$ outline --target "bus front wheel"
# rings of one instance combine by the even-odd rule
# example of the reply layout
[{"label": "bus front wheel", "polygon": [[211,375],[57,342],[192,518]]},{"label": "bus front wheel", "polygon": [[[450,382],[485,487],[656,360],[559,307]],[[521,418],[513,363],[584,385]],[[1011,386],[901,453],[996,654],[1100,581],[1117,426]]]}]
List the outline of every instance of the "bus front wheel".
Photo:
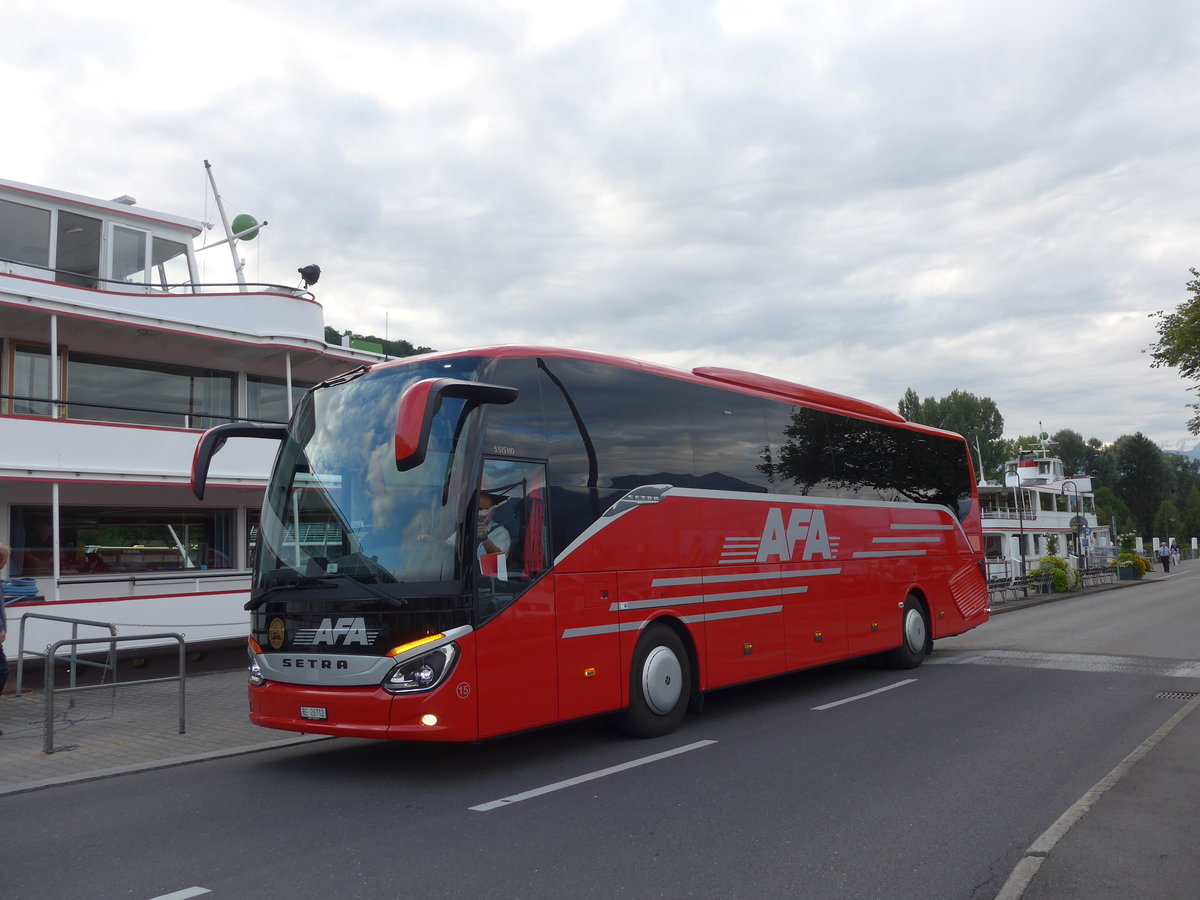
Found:
[{"label": "bus front wheel", "polygon": [[921,601],[914,595],[910,594],[906,600],[902,616],[902,642],[901,646],[885,654],[885,661],[890,667],[898,669],[910,669],[919,666],[927,653],[929,636],[928,622]]},{"label": "bus front wheel", "polygon": [[691,692],[691,676],[688,655],[679,636],[666,625],[656,624],[646,628],[635,649],[631,669],[629,707],[617,717],[617,725],[627,733],[641,737],[656,737],[670,733],[677,728],[686,713]]}]

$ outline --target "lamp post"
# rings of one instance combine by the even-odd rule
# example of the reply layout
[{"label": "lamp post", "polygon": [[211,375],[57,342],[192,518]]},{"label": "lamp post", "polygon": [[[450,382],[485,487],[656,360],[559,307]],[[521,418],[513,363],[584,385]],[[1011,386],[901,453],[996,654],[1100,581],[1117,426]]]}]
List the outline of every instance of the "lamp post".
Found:
[{"label": "lamp post", "polygon": [[1069,511],[1075,512],[1070,521],[1073,554],[1077,557],[1081,556],[1080,549],[1080,535],[1086,526],[1086,520],[1082,514],[1082,506],[1078,486],[1072,481],[1067,480],[1063,484],[1060,494],[1066,496],[1068,486],[1074,491],[1074,503],[1069,505]]},{"label": "lamp post", "polygon": [[1023,514],[1023,508],[1020,496],[1020,475],[1018,471],[1010,471],[1005,474],[1006,486],[1012,487],[1014,492],[1014,502],[1018,513],[1019,529],[1019,558],[1020,574],[1023,580],[1026,576],[1026,571]]}]

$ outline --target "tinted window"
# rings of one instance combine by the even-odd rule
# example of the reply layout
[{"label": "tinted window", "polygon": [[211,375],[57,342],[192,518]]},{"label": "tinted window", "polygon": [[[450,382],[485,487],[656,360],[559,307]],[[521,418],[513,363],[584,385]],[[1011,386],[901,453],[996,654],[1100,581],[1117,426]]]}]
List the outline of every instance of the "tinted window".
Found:
[{"label": "tinted window", "polygon": [[483,370],[481,377],[484,382],[516,388],[520,393],[512,404],[486,406],[487,422],[483,451],[485,455],[525,457],[543,460],[546,456],[546,442],[542,416],[542,375],[534,359],[502,359],[494,361]]},{"label": "tinted window", "polygon": [[766,493],[775,474],[767,431],[767,415],[772,403],[759,398],[697,385],[683,384],[692,441],[694,486],[707,489]]},{"label": "tinted window", "polygon": [[630,489],[649,483],[692,484],[691,445],[684,419],[680,383],[632,369],[585,361],[550,358],[541,360],[543,402],[550,471],[553,546],[556,554]]},{"label": "tinted window", "polygon": [[49,265],[50,227],[50,211],[0,199],[0,258],[44,266]]},{"label": "tinted window", "polygon": [[774,404],[768,415],[770,431],[770,457],[761,463],[775,492],[815,497],[833,497],[839,495],[840,482],[835,461],[837,448],[830,433],[830,414],[804,407]]}]

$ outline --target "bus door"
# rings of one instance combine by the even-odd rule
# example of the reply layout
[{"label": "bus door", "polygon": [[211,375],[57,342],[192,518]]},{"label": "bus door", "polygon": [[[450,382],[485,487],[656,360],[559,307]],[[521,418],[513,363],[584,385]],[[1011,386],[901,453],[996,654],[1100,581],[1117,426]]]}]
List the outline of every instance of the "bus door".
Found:
[{"label": "bus door", "polygon": [[550,567],[544,463],[509,459],[485,459],[474,511],[474,568],[476,591],[477,690],[479,695],[479,731],[481,737],[548,724],[558,720],[556,661],[557,640],[552,579],[542,577]]},{"label": "bus door", "polygon": [[569,719],[612,711],[621,706],[623,672],[621,664],[620,635],[616,625],[596,623],[616,620],[616,614],[611,611],[618,598],[616,574],[603,572],[559,575],[553,576],[558,640],[557,674],[560,719]]}]

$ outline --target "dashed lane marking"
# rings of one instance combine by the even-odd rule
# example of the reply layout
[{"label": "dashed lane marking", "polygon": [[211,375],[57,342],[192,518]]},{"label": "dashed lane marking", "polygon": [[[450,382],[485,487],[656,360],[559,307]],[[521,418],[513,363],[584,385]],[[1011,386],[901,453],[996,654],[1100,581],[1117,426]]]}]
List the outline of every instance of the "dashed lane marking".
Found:
[{"label": "dashed lane marking", "polygon": [[918,681],[914,678],[910,678],[874,690],[849,697],[812,708],[815,711],[822,711],[870,697]]},{"label": "dashed lane marking", "polygon": [[688,745],[561,781],[518,794],[470,807],[469,810],[484,812],[489,811],[617,773],[711,745],[717,742],[713,740],[703,740]]}]

